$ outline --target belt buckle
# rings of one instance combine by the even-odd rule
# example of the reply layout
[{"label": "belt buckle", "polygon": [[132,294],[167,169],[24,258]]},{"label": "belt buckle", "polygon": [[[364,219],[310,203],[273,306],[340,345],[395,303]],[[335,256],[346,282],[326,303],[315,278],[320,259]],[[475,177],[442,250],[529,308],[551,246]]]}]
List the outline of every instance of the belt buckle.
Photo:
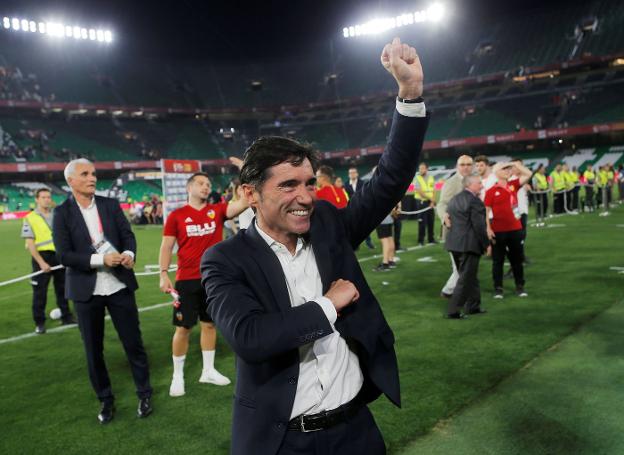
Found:
[{"label": "belt buckle", "polygon": [[304,418],[304,414],[300,415],[300,424],[301,432],[306,433],[318,431],[322,430],[320,429],[322,428],[312,429],[306,429],[305,427]]}]

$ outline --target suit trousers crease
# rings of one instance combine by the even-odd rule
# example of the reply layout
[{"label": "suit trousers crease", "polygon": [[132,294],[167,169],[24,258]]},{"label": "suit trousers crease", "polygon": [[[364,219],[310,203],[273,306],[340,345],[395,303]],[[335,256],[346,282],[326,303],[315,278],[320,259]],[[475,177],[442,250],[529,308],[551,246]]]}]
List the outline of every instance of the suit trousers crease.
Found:
[{"label": "suit trousers crease", "polygon": [[94,296],[88,301],[75,301],[75,308],[86,354],[89,376],[92,385],[99,400],[103,402],[114,400],[110,380],[106,366],[104,356],[105,309],[107,309],[120,340],[131,368],[138,398],[151,397],[152,391],[149,380],[149,372],[147,355],[143,345],[134,293],[125,288],[109,296]]},{"label": "suit trousers crease", "polygon": [[481,300],[480,295],[480,286],[478,276],[478,269],[481,256],[473,253],[465,252],[452,252],[453,258],[458,270],[459,277],[452,296],[449,302],[447,311],[449,315],[457,313],[464,307],[466,313],[477,311],[480,307]]}]

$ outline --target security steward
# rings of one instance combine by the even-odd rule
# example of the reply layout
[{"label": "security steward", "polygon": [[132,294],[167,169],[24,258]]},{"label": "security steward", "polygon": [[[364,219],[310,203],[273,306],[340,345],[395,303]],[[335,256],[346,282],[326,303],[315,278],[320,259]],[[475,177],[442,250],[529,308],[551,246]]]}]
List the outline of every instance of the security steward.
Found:
[{"label": "security steward", "polygon": [[418,237],[418,242],[420,246],[424,245],[425,232],[427,233],[428,243],[436,243],[434,236],[434,220],[435,218],[433,209],[435,206],[435,184],[434,177],[428,174],[428,165],[424,162],[419,165],[419,172],[414,180],[414,197],[416,200],[416,210],[432,209],[423,212],[418,215],[419,224]]},{"label": "security steward", "polygon": [[33,287],[32,312],[37,334],[42,334],[46,332],[45,323],[46,319],[45,310],[47,301],[48,287],[51,278],[53,279],[57,305],[61,312],[62,324],[74,324],[75,320],[70,310],[68,301],[65,297],[65,270],[61,268],[53,271],[51,269],[60,264],[57,259],[52,236],[52,227],[53,216],[52,207],[53,203],[50,190],[46,188],[39,188],[35,195],[35,208],[24,218],[21,235],[26,240],[26,246],[32,257],[32,268],[33,272],[41,271],[45,272],[32,278],[31,283]]}]

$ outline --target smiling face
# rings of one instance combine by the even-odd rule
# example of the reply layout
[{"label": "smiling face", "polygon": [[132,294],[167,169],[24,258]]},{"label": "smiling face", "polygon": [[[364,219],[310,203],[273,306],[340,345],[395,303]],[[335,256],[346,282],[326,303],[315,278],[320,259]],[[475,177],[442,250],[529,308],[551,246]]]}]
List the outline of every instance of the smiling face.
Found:
[{"label": "smiling face", "polygon": [[243,185],[245,195],[250,205],[256,209],[256,214],[259,227],[275,240],[287,246],[295,247],[298,236],[309,231],[310,227],[310,221],[316,198],[316,184],[315,173],[309,160],[305,159],[299,167],[285,161],[268,169],[269,176],[259,189],[247,183]]},{"label": "smiling face", "polygon": [[68,177],[68,183],[73,192],[87,197],[91,197],[95,194],[97,178],[95,172],[94,164],[78,163],[75,167],[72,175]]}]

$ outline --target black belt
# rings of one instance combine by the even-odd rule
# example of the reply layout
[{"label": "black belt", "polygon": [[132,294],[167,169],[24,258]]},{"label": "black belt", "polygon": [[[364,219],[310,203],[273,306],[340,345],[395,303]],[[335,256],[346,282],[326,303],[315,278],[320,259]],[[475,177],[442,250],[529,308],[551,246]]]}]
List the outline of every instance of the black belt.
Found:
[{"label": "black belt", "polygon": [[349,402],[335,409],[311,415],[301,415],[292,419],[288,424],[288,430],[308,432],[324,430],[334,426],[340,423],[345,422],[353,417],[357,414],[364,404],[357,396]]}]

